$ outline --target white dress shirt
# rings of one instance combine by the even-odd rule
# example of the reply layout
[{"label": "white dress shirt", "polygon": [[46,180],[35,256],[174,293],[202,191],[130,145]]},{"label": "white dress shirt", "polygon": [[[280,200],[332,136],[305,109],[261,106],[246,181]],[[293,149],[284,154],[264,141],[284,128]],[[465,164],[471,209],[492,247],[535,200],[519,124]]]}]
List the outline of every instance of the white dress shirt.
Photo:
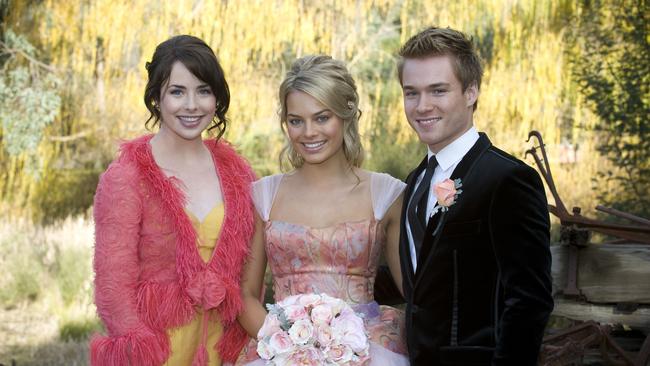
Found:
[{"label": "white dress shirt", "polygon": [[[432,193],[428,195],[426,214],[427,221],[434,212],[434,207],[437,200],[435,193],[432,189],[433,185],[451,177],[452,173],[458,164],[479,138],[479,134],[475,128],[471,128],[436,154],[428,150],[428,159],[435,155],[439,165],[435,168],[433,176],[430,183],[431,185],[429,191]],[[405,222],[412,262],[413,270],[415,272],[417,268],[417,255],[407,215]],[[418,177],[413,191],[414,193],[425,175],[423,170]],[[408,200],[408,204],[411,204],[412,193]],[[436,213],[439,207],[435,207]]]}]

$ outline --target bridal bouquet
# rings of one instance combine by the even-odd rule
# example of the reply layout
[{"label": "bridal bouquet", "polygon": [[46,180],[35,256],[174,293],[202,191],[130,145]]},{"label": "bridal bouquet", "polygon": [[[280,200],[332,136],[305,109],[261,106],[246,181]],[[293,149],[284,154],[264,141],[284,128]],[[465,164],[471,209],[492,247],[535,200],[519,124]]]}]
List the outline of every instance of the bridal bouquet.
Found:
[{"label": "bridal bouquet", "polygon": [[369,365],[369,343],[362,318],[344,301],[324,294],[304,294],[291,296],[273,305],[267,304],[268,314],[257,336],[258,340],[257,352],[262,359],[267,360],[267,365],[288,365],[292,364],[309,365]]}]

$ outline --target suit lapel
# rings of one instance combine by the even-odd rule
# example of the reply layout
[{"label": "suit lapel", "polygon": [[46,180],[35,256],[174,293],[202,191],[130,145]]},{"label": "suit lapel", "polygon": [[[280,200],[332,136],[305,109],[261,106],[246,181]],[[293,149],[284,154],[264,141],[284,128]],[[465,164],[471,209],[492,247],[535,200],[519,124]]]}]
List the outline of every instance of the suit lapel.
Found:
[{"label": "suit lapel", "polygon": [[480,156],[491,146],[491,142],[484,133],[479,133],[479,138],[476,142],[463,158],[459,164],[456,167],[452,173],[451,178],[453,180],[460,178],[464,180],[465,178],[470,172],[478,158]]},{"label": "suit lapel", "polygon": [[[429,261],[430,255],[434,250],[441,236],[440,234],[447,220],[448,212],[440,212],[429,219],[424,236],[425,243],[422,246],[421,251],[418,256],[418,262],[416,276],[416,286]],[[429,245],[426,242],[427,237],[433,237],[429,241]],[[438,228],[438,232],[434,231]]]},{"label": "suit lapel", "polygon": [[418,177],[425,168],[429,158],[426,155],[419,165],[408,177],[406,183],[407,185],[404,192],[404,199],[402,209],[401,219],[400,244],[402,254],[401,257],[407,259],[401,264],[408,269],[406,272],[409,283],[414,284],[414,274],[410,246],[406,229],[406,214]]},{"label": "suit lapel", "polygon": [[[429,219],[424,236],[425,239],[432,236],[431,243],[422,257],[418,259],[417,271],[415,275],[415,287],[432,260],[436,247],[444,228],[445,224],[451,220],[462,207],[462,194],[458,196],[458,200],[454,205],[450,206],[448,211],[444,212],[439,212]],[[479,133],[479,138],[469,151],[465,155],[453,171],[450,179],[454,180],[459,178],[463,181],[470,174],[479,158],[492,144],[484,133]],[[434,233],[439,222],[440,224],[438,231]]]}]

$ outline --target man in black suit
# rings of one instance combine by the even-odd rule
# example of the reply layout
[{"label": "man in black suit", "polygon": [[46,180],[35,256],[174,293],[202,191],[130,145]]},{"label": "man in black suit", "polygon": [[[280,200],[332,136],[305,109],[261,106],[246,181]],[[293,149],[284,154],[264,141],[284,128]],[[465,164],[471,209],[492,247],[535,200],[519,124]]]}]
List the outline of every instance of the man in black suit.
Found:
[{"label": "man in black suit", "polygon": [[407,179],[403,211],[400,250],[404,295],[406,302],[406,331],[411,365],[535,365],[547,320],[553,308],[551,292],[551,257],[549,249],[549,218],[544,188],[537,172],[521,161],[493,146],[485,134],[477,132],[473,125],[473,113],[477,105],[482,75],[480,59],[469,37],[455,30],[431,27],[407,40],[400,52],[398,74],[403,89],[404,107],[407,120],[422,142],[428,146],[428,154]]}]

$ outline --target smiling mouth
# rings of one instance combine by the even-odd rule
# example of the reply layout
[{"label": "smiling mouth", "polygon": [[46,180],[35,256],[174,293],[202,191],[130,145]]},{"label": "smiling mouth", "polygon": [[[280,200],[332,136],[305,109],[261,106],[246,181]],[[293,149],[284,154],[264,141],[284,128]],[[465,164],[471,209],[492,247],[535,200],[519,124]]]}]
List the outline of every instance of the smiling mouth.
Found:
[{"label": "smiling mouth", "polygon": [[176,116],[184,127],[193,128],[199,125],[203,116]]},{"label": "smiling mouth", "polygon": [[441,117],[431,117],[433,118],[421,119],[416,119],[416,122],[420,125],[424,126],[428,126],[432,125],[437,122],[438,122],[443,118]]},{"label": "smiling mouth", "polygon": [[178,117],[181,121],[189,123],[193,123],[198,121],[200,120],[202,116],[178,116]]},{"label": "smiling mouth", "polygon": [[316,151],[320,149],[326,142],[327,141],[317,141],[319,142],[307,143],[302,143],[302,144],[307,151]]}]

